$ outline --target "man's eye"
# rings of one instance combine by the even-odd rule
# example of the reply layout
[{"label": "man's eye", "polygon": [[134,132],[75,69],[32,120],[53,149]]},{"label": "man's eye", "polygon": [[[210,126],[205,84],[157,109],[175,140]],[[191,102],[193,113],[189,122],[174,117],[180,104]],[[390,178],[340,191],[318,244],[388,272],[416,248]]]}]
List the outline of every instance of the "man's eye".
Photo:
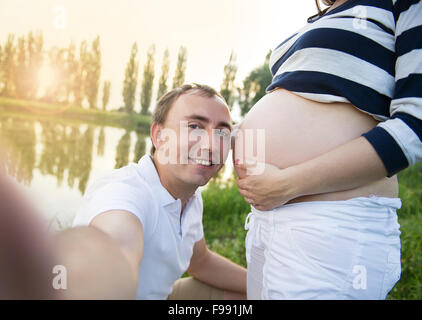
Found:
[{"label": "man's eye", "polygon": [[197,129],[200,127],[196,124],[189,124],[188,127],[192,129]]},{"label": "man's eye", "polygon": [[216,132],[219,136],[221,136],[225,138],[230,136],[230,132],[229,134],[228,130],[221,129],[217,129]]}]

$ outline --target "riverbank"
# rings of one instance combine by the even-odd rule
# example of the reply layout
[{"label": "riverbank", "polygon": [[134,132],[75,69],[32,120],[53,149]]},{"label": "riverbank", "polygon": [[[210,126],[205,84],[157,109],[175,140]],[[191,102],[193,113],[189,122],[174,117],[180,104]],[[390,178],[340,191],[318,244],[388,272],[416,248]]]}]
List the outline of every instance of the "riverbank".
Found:
[{"label": "riverbank", "polygon": [[15,117],[55,119],[83,123],[90,123],[102,126],[109,126],[123,128],[130,130],[134,130],[143,133],[149,133],[151,121],[151,117],[133,113],[129,114],[124,112],[112,111],[105,111],[97,109],[89,109],[68,105],[57,105],[41,102],[15,99],[0,97],[0,110],[1,114]]}]

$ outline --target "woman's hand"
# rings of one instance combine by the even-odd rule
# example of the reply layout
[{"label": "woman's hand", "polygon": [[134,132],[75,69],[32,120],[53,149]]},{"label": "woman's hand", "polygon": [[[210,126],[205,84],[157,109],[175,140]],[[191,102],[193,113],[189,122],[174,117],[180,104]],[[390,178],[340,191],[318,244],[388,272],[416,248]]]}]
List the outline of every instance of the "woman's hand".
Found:
[{"label": "woman's hand", "polygon": [[271,210],[281,205],[298,196],[295,190],[293,181],[294,173],[290,168],[282,169],[272,165],[263,163],[252,165],[239,164],[235,163],[236,169],[239,172],[246,172],[237,181],[239,191],[246,201],[247,202],[257,209],[262,211]]},{"label": "woman's hand", "polygon": [[[259,210],[270,210],[284,204],[290,200],[301,196],[349,190],[374,182],[387,176],[387,171],[380,157],[365,137],[359,137],[315,158],[281,170],[271,165],[259,163],[265,169],[261,170],[250,169],[250,165],[240,165],[235,162],[235,167],[240,177],[237,183],[241,194],[245,197],[246,201]],[[255,173],[261,171],[260,175]]]}]

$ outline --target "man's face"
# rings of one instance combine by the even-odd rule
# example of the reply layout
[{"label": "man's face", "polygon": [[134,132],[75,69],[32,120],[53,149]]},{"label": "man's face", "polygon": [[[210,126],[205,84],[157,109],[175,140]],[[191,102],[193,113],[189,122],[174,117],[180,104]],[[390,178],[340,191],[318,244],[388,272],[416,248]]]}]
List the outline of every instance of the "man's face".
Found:
[{"label": "man's face", "polygon": [[[174,102],[167,115],[166,121],[162,127],[161,133],[161,141],[166,140],[164,149],[162,143],[158,154],[164,151],[169,161],[171,163],[165,164],[167,173],[171,175],[173,181],[178,179],[178,183],[187,184],[194,187],[205,185],[222,167],[227,158],[230,147],[231,121],[230,113],[226,105],[218,96],[210,97],[200,96],[198,93],[192,92],[181,96]],[[173,139],[169,138],[173,134]],[[169,156],[172,152],[173,157]]]}]

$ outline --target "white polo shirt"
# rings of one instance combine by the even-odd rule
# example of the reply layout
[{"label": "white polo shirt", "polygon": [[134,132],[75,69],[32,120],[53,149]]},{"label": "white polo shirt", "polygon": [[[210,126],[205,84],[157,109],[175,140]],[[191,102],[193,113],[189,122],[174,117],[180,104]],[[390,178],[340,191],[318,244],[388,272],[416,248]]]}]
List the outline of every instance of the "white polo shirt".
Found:
[{"label": "white polo shirt", "polygon": [[113,171],[90,186],[84,196],[83,204],[76,216],[72,226],[87,226],[94,217],[103,212],[111,210],[123,210],[128,211],[135,215],[142,223],[144,235],[144,250],[139,272],[139,281],[136,299],[166,299],[171,292],[173,284],[188,268],[195,243],[203,238],[203,231],[202,218],[203,206],[201,192],[197,189],[195,193],[189,200],[180,221],[181,199],[174,199],[162,185],[152,159],[149,155],[144,155],[137,164],[133,163],[125,167]]}]

